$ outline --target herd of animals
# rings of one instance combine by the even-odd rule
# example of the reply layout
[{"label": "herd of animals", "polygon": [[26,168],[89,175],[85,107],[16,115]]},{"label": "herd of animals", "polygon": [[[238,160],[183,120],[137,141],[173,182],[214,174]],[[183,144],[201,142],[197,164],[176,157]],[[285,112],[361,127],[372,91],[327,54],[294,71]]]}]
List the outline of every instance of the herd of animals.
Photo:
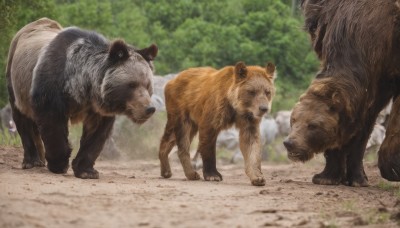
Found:
[{"label": "herd of animals", "polygon": [[[121,40],[108,41],[102,34],[74,27],[64,28],[57,22],[46,17],[25,25],[13,38],[9,51],[6,76],[12,117],[22,141],[24,152],[23,169],[46,166],[52,173],[64,173],[68,170],[71,148],[68,139],[69,123],[83,122],[83,129],[79,150],[71,165],[75,177],[95,179],[100,177],[94,166],[95,162],[111,133],[116,115],[124,115],[139,125],[150,118],[156,110],[156,103],[164,102],[167,119],[164,133],[161,139],[159,153],[161,176],[168,179],[172,175],[169,162],[169,154],[175,145],[186,179],[197,180],[201,177],[193,167],[190,157],[189,148],[194,135],[199,135],[199,145],[197,151],[203,161],[202,176],[207,181],[222,181],[223,177],[218,171],[216,165],[216,147],[219,136],[235,126],[238,140],[237,144],[243,156],[245,172],[253,186],[261,186],[267,184],[261,169],[261,147],[263,143],[262,127],[266,120],[264,116],[270,111],[275,92],[276,68],[272,62],[262,66],[248,66],[240,59],[236,64],[219,69],[204,67],[186,69],[166,83],[163,94],[156,94],[154,88],[154,62],[159,48],[154,44],[142,49],[130,45]],[[368,186],[368,179],[363,167],[363,159],[366,147],[377,143],[369,137],[384,132],[386,136],[379,139],[378,164],[382,177],[391,181],[400,181],[400,119],[398,115],[400,108],[400,1],[370,0],[363,1],[341,0],[335,1],[313,0],[302,0],[301,5],[305,19],[305,29],[310,35],[312,47],[320,60],[320,69],[315,78],[290,112],[290,129],[283,143],[291,160],[305,162],[311,159],[315,154],[323,153],[326,161],[323,171],[312,178],[312,183],[324,185]],[[384,109],[389,105],[389,114],[382,114]],[[377,117],[381,112],[383,119]]]}]

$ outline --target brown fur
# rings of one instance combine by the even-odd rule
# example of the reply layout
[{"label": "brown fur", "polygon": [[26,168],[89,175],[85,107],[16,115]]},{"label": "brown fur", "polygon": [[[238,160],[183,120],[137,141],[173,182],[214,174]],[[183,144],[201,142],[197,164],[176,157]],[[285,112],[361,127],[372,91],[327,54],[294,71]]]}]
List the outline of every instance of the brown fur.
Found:
[{"label": "brown fur", "polygon": [[249,177],[253,185],[264,185],[265,181],[261,171],[261,162],[259,128],[261,117],[270,109],[274,90],[274,81],[275,66],[269,63],[266,68],[255,66],[246,67],[244,63],[240,62],[234,67],[230,66],[219,70],[211,68],[195,68],[184,71],[166,85],[165,94],[168,119],[163,137],[160,146],[161,176],[168,178],[172,175],[169,164],[168,155],[173,146],[177,145],[179,158],[183,166],[186,177],[192,181],[201,178],[192,168],[190,160],[189,147],[194,136],[199,130],[199,143],[198,152],[202,155],[203,163],[203,175],[205,180],[221,181],[222,177],[216,168],[216,159],[215,154],[216,140],[219,132],[234,125],[240,130],[240,147],[244,156],[246,173]]},{"label": "brown fur", "polygon": [[[396,98],[400,93],[400,30],[398,1],[374,0],[361,1],[345,0],[332,1],[314,0],[303,0],[302,5],[305,17],[305,28],[310,34],[313,47],[321,61],[321,69],[316,78],[294,108],[291,118],[292,131],[284,143],[288,151],[289,158],[293,160],[308,161],[316,153],[324,152],[327,164],[323,172],[314,176],[313,182],[317,184],[334,184],[345,183],[352,186],[368,186],[367,178],[364,172],[362,160],[367,141],[372,130],[378,114],[392,97]],[[400,155],[395,163],[387,164],[388,160],[380,163],[381,170],[394,168],[400,175]]]}]

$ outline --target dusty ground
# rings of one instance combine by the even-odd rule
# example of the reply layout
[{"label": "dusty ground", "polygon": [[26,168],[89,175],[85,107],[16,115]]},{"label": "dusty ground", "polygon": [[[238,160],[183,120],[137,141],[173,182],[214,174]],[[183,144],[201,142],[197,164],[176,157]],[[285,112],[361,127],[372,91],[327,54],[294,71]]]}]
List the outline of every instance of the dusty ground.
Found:
[{"label": "dusty ground", "polygon": [[224,177],[223,182],[186,181],[179,163],[173,164],[173,177],[169,179],[160,179],[158,161],[98,161],[96,167],[101,175],[99,180],[85,180],[74,178],[71,169],[64,175],[51,174],[46,168],[36,168],[29,170],[23,170],[19,167],[22,160],[22,150],[18,148],[0,147],[0,227],[216,227],[243,227],[276,226],[291,227],[295,226],[312,227],[335,227],[365,225],[372,227],[397,227],[396,219],[400,210],[398,198],[398,185],[383,181],[379,176],[377,168],[372,165],[367,165],[367,172],[372,186],[364,188],[355,188],[343,186],[323,186],[313,185],[310,180],[313,174],[321,170],[323,166],[320,157],[307,164],[299,164],[277,165],[263,164],[263,171],[267,180],[267,185],[263,187],[253,187],[244,173],[242,165],[219,165],[219,169]]}]

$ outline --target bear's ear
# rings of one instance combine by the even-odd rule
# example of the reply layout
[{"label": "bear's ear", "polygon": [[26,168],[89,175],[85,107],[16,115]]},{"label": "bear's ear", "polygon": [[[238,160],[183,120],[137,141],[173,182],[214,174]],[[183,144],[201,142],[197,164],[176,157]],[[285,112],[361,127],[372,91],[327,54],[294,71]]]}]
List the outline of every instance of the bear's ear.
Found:
[{"label": "bear's ear", "polygon": [[329,99],[330,99],[333,92],[333,87],[331,86],[335,83],[332,83],[330,78],[325,78],[323,79],[314,79],[309,88],[308,87],[308,91],[318,97],[323,97]]},{"label": "bear's ear", "polygon": [[109,59],[114,63],[124,61],[128,59],[129,57],[129,53],[127,44],[122,40],[114,40],[110,46],[109,51]]},{"label": "bear's ear", "polygon": [[269,78],[273,80],[276,79],[277,75],[276,67],[273,63],[269,62],[267,63],[265,68],[268,75],[269,76],[271,77]]},{"label": "bear's ear", "polygon": [[244,62],[238,62],[237,64],[236,62],[235,68],[235,72],[236,78],[240,80],[241,79],[242,79],[246,78],[247,74],[248,73],[247,68]]},{"label": "bear's ear", "polygon": [[148,47],[137,51],[146,61],[153,61],[157,55],[158,51],[158,47],[154,44],[153,44]]},{"label": "bear's ear", "polygon": [[339,112],[344,111],[347,115],[352,116],[352,109],[349,100],[344,98],[344,96],[337,91],[335,91],[334,93],[333,91],[332,98],[331,109],[332,109]]}]

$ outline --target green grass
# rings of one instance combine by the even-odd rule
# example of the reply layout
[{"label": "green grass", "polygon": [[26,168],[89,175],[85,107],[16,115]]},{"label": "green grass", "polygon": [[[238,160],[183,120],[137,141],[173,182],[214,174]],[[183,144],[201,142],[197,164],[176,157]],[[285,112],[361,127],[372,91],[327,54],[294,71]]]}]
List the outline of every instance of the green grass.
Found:
[{"label": "green grass", "polygon": [[0,131],[0,145],[5,146],[22,146],[21,140],[18,134],[14,135],[10,134],[7,130],[5,131]]},{"label": "green grass", "polygon": [[393,183],[383,180],[381,180],[376,186],[376,187],[385,191],[388,191],[393,193],[396,197],[400,199],[400,185],[397,183]]}]

